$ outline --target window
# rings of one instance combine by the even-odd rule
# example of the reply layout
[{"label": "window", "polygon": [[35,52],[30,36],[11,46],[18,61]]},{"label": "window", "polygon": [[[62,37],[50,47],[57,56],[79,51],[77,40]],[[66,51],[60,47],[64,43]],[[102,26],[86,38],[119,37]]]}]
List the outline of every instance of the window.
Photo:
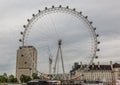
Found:
[{"label": "window", "polygon": [[26,64],[27,64],[27,62],[23,62]]},{"label": "window", "polygon": [[25,56],[23,55],[22,53],[21,57]]}]

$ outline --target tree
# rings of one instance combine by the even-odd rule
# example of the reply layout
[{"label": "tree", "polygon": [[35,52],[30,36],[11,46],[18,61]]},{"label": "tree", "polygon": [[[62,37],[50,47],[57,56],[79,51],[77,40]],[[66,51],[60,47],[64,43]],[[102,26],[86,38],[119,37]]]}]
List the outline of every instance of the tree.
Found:
[{"label": "tree", "polygon": [[20,77],[20,79],[21,83],[25,83],[31,80],[32,80],[30,76],[24,75],[22,74]]},{"label": "tree", "polygon": [[10,75],[8,78],[8,82],[11,83],[17,83],[18,82],[17,78],[14,77],[14,75]]},{"label": "tree", "polygon": [[33,73],[32,76],[33,79],[41,79],[39,78],[37,73]]},{"label": "tree", "polygon": [[4,73],[4,74],[0,76],[0,83],[7,83],[8,80],[7,73]]},{"label": "tree", "polygon": [[10,75],[8,78],[7,73],[4,73],[4,74],[0,76],[0,83],[9,83],[7,82],[12,83],[17,83],[18,82],[17,78],[14,77],[14,75]]},{"label": "tree", "polygon": [[8,79],[4,76],[2,76],[4,75],[0,76],[0,83],[7,83]]},{"label": "tree", "polygon": [[3,76],[7,78],[7,76],[8,78],[7,73],[3,73]]},{"label": "tree", "polygon": [[14,76],[12,75],[11,74],[8,78],[8,82],[10,83],[14,82]]}]

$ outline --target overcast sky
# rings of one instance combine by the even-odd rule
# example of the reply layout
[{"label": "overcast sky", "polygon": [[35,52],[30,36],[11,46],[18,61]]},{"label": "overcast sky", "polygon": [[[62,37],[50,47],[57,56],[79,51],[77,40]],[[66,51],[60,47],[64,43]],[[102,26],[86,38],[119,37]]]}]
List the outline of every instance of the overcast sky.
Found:
[{"label": "overcast sky", "polygon": [[21,43],[18,42],[19,38],[21,38],[20,32],[23,31],[23,25],[27,23],[26,19],[29,18],[31,18],[33,13],[37,13],[38,8],[39,9],[42,9],[47,6],[47,7],[51,7],[53,5],[57,6],[61,4],[61,5],[66,6],[68,5],[71,8],[75,8],[79,11],[82,11],[84,15],[85,15],[89,16],[89,20],[91,20],[93,21],[93,25],[97,28],[97,33],[101,34],[100,35],[99,39],[101,43],[98,47],[102,50],[98,53],[99,59],[95,61],[98,61],[107,62],[107,63],[112,60],[115,62],[115,61],[119,62],[120,56],[120,27],[120,1],[118,0],[33,0],[0,0],[0,74],[4,73],[5,72],[9,74],[13,74],[15,73],[16,63],[16,51],[21,44]]}]

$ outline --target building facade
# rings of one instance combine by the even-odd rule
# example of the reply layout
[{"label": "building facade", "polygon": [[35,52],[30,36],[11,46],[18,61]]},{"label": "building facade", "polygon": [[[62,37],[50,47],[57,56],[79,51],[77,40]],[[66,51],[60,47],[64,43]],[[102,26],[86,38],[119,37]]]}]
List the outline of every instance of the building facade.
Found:
[{"label": "building facade", "polygon": [[81,75],[78,79],[78,80],[87,81],[97,81],[101,82],[114,83],[117,81],[115,80],[120,80],[120,64],[116,63],[112,64],[112,62],[111,60],[109,65],[100,65],[98,61],[98,64],[94,65],[96,64],[90,65],[89,70],[84,70],[85,67],[86,69],[86,65],[82,65],[82,64],[75,67],[74,68],[79,75]]},{"label": "building facade", "polygon": [[19,47],[19,49],[17,50],[17,54],[16,67],[16,76],[19,82],[20,82],[20,77],[22,74],[25,75],[32,77],[32,74],[37,72],[37,50],[32,46],[23,46]]}]

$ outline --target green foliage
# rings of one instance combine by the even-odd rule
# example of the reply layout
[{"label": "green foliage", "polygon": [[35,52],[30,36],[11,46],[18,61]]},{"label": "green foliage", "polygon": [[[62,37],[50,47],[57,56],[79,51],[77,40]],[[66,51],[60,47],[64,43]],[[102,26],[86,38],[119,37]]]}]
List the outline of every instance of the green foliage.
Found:
[{"label": "green foliage", "polygon": [[3,73],[3,76],[7,78],[7,76],[8,78],[7,73]]},{"label": "green foliage", "polygon": [[14,75],[10,75],[8,78],[8,82],[11,83],[17,83],[18,82],[17,78],[14,77]]},{"label": "green foliage", "polygon": [[17,83],[18,81],[16,80],[18,79],[13,76],[15,75],[10,75],[9,78],[5,72],[4,74],[0,76],[0,83],[9,83],[7,82],[12,83]]},{"label": "green foliage", "polygon": [[33,79],[41,79],[39,78],[37,73],[33,73],[32,76]]},{"label": "green foliage", "polygon": [[7,83],[8,79],[2,75],[1,77],[0,75],[0,83]]},{"label": "green foliage", "polygon": [[25,83],[32,80],[30,76],[25,75],[21,75],[20,78],[21,83]]},{"label": "green foliage", "polygon": [[7,75],[5,72],[4,74],[0,76],[0,83],[7,83],[8,80]]}]

